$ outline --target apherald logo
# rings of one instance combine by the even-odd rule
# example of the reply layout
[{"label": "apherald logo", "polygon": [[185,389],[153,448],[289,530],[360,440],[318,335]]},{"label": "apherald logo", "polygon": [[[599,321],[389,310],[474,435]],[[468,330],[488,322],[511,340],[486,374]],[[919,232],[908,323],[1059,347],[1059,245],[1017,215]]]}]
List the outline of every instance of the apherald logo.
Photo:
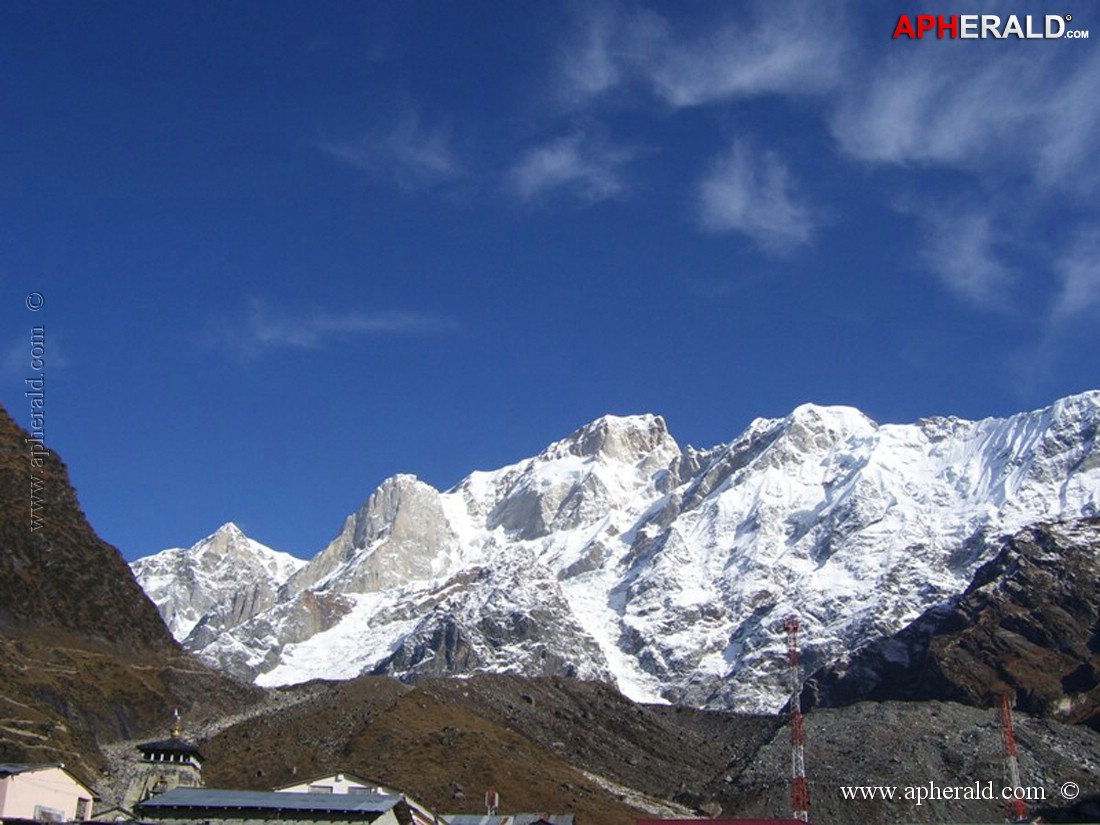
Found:
[{"label": "apherald logo", "polygon": [[904,36],[913,39],[921,39],[934,31],[937,38],[972,39],[996,38],[1001,39],[1013,37],[1020,39],[1061,39],[1065,33],[1066,22],[1072,19],[1072,15],[1046,15],[1040,22],[1032,15],[1021,16],[1013,15],[1003,18],[997,15],[952,15],[948,17],[941,15],[901,15],[893,31],[893,40]]}]

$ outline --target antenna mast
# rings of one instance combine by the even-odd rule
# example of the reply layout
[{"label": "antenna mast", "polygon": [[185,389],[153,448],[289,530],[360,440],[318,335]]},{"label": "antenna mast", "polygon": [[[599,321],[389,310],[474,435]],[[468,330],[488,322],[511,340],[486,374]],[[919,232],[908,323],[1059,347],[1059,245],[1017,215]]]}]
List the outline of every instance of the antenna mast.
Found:
[{"label": "antenna mast", "polygon": [[1013,790],[1013,799],[1005,799],[1005,819],[1010,822],[1020,822],[1026,820],[1027,812],[1025,801],[1019,796],[1022,794],[1017,756],[1017,749],[1011,712],[1009,695],[997,694],[996,703],[1001,727],[1004,755],[1004,770],[1007,783]]},{"label": "antenna mast", "polygon": [[798,645],[799,622],[797,616],[791,615],[785,621],[784,628],[787,634],[788,646],[789,680],[790,695],[789,706],[792,754],[791,805],[792,819],[808,822],[808,788],[805,774],[804,753],[804,734],[800,700],[801,684]]},{"label": "antenna mast", "polygon": [[499,795],[493,786],[490,786],[487,790],[485,796],[485,802],[487,810],[487,816],[496,816],[499,805]]}]

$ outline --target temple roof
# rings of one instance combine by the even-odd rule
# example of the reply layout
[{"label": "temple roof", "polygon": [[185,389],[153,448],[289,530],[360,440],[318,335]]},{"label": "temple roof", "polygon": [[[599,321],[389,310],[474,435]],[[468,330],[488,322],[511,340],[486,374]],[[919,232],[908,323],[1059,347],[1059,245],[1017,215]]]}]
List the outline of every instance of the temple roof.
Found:
[{"label": "temple roof", "polygon": [[139,744],[137,749],[146,752],[182,753],[196,756],[199,760],[203,760],[204,758],[196,745],[180,738],[174,736],[164,740]]}]

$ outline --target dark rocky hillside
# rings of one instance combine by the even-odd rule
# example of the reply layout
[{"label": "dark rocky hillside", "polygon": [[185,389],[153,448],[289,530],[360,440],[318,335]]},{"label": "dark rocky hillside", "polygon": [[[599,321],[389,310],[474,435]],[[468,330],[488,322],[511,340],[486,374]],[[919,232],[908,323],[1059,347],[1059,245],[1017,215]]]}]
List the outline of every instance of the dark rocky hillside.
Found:
[{"label": "dark rocky hillside", "polygon": [[169,717],[172,707],[221,712],[257,696],[259,691],[214,673],[179,648],[117,550],[98,538],[81,511],[64,463],[52,452],[35,471],[44,482],[41,528],[32,531],[30,504],[31,481],[30,436],[0,407],[0,686],[0,761],[64,761],[92,781],[104,763],[101,743],[152,729]]},{"label": "dark rocky hillside", "polygon": [[929,611],[894,637],[869,645],[848,661],[824,668],[813,676],[804,695],[804,706],[838,706],[866,699],[952,700],[988,708],[997,692],[1014,692],[1019,709],[1100,730],[1100,519],[1091,518],[1060,523],[1034,525],[1005,540],[998,555],[981,568],[963,595],[947,605]]},{"label": "dark rocky hillside", "polygon": [[[1004,819],[1001,801],[939,800],[918,805],[900,798],[892,802],[844,799],[841,786],[894,786],[903,797],[905,788],[934,783],[941,787],[992,783],[998,795],[1004,785],[1000,726],[993,710],[939,702],[863,702],[848,707],[815,710],[805,715],[805,758],[810,797],[811,820],[819,825],[835,823],[998,822]],[[1048,821],[1096,822],[1095,816],[1082,809],[1100,798],[1100,737],[1086,727],[1066,725],[1017,713],[1015,721],[1022,786],[1040,789],[1044,798],[1029,805],[1033,814],[1040,814]],[[737,773],[729,772],[716,784],[725,807],[740,816],[768,815],[789,801],[789,785],[780,779],[790,772],[789,732],[785,727],[757,752],[749,765]],[[1071,802],[1062,797],[1061,789],[1066,782],[1076,783],[1081,795]]]},{"label": "dark rocky hillside", "polygon": [[[147,598],[119,553],[95,534],[81,510],[64,464],[51,450],[40,468],[32,468],[30,434],[17,425],[4,409],[0,408],[0,633],[13,634],[53,632],[73,634],[98,646],[126,656],[162,655],[178,650],[153,604]],[[42,481],[43,506],[41,528],[31,530],[31,502],[32,470]]]},{"label": "dark rocky hillside", "polygon": [[[498,788],[505,808],[577,812],[579,823],[631,825],[647,807],[656,816],[688,816],[691,812],[730,817],[781,816],[789,809],[790,734],[783,718],[634,704],[606,685],[550,677],[478,676],[467,679],[426,681],[413,687],[380,676],[339,683],[314,683],[282,691],[285,700],[265,712],[202,736],[208,784],[263,789],[341,769],[396,786],[440,811],[478,813],[486,785]],[[1003,818],[1000,801],[876,802],[846,800],[839,788],[849,785],[920,785],[960,786],[980,782],[1002,787],[1001,733],[993,710],[939,702],[864,702],[849,707],[816,710],[806,715],[806,761],[814,823],[991,822]],[[1022,780],[1045,796],[1031,807],[1050,821],[1089,821],[1086,807],[1100,790],[1100,737],[1090,729],[1016,714]],[[1083,794],[1072,805],[1059,794],[1063,783],[1076,782]]]}]

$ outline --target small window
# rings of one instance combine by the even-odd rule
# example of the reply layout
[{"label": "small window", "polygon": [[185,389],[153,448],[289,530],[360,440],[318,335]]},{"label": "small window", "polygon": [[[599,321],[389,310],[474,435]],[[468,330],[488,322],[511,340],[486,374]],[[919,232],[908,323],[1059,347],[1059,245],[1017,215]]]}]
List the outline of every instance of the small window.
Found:
[{"label": "small window", "polygon": [[333,787],[324,785],[309,785],[309,793],[328,794],[333,793]]},{"label": "small window", "polygon": [[40,805],[36,805],[34,809],[34,819],[38,821],[47,822],[64,822],[66,819],[65,812]]},{"label": "small window", "polygon": [[87,820],[90,816],[90,812],[91,800],[86,798],[79,798],[78,801],[76,813],[76,818],[81,821]]}]

